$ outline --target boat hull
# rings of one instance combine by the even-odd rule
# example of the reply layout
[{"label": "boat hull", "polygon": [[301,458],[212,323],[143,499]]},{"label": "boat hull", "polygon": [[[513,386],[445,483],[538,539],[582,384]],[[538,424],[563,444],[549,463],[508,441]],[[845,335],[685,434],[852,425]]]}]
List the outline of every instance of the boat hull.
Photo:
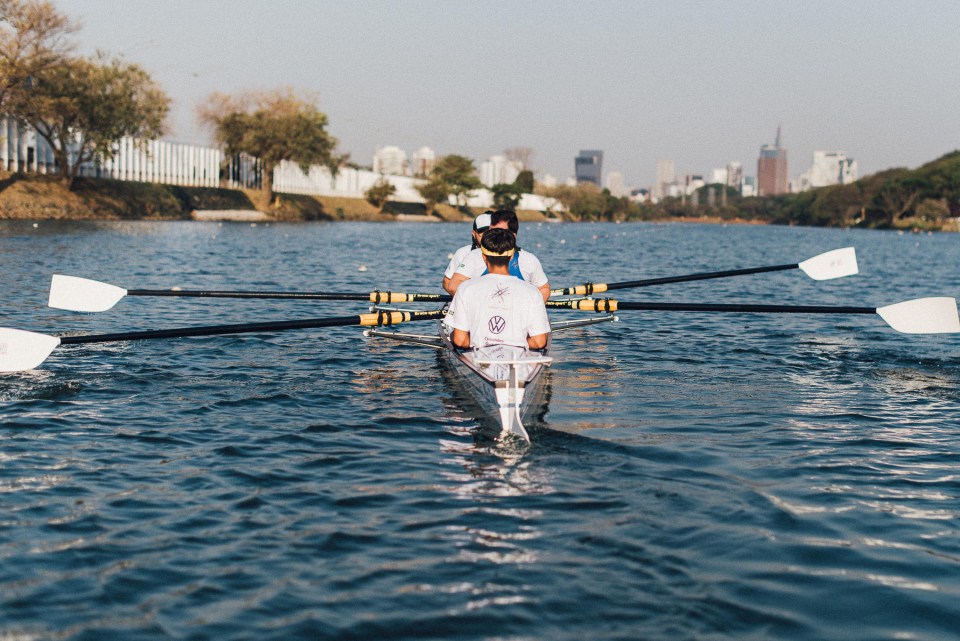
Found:
[{"label": "boat hull", "polygon": [[512,346],[495,346],[466,350],[455,348],[441,323],[439,329],[440,337],[443,342],[445,358],[454,369],[463,385],[485,414],[496,418],[500,428],[499,436],[513,434],[529,441],[529,435],[524,424],[532,407],[536,407],[543,398],[544,370],[551,361],[546,349],[541,352]]}]

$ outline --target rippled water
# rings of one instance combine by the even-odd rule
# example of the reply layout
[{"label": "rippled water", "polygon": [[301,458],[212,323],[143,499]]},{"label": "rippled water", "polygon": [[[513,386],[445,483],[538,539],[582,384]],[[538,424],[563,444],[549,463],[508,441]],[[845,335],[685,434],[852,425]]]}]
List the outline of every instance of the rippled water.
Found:
[{"label": "rippled water", "polygon": [[[60,347],[37,371],[0,377],[0,639],[955,639],[960,628],[960,476],[960,337],[898,335],[875,316],[794,316],[627,312],[618,323],[558,334],[545,403],[528,448],[498,445],[474,436],[479,420],[456,380],[434,350],[361,338],[358,328]],[[467,241],[467,225],[385,224],[38,223],[0,222],[1,325],[49,333],[91,333],[361,313],[357,304],[129,298],[104,314],[75,314],[44,307],[52,272],[95,278],[129,288],[183,288],[436,291],[448,252]],[[957,294],[960,247],[957,236],[761,227],[584,224],[523,226],[520,243],[539,254],[554,287],[796,262],[835,247],[857,246],[861,275],[818,284],[795,271],[623,292],[620,299],[879,306],[923,296]]]}]

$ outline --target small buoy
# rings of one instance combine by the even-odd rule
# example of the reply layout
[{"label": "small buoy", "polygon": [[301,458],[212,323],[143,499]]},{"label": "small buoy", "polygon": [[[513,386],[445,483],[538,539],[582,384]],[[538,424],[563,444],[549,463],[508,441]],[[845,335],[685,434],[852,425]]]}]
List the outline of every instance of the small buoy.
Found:
[{"label": "small buoy", "polygon": [[257,223],[251,223],[250,226],[253,227],[257,227]]},{"label": "small buoy", "polygon": [[361,265],[358,267],[358,271],[361,272],[366,272],[368,268],[367,267],[366,265]]},{"label": "small buoy", "polygon": [[448,260],[452,260],[452,259],[454,255],[453,253],[448,253],[447,258]]},{"label": "small buoy", "polygon": [[598,235],[594,234],[592,238],[594,239],[592,240],[596,240],[598,239]]},{"label": "small buoy", "polygon": [[38,223],[33,223],[33,228],[38,228]]},{"label": "small buoy", "polygon": [[566,240],[565,239],[561,239],[560,242],[560,244],[565,244],[566,242]]}]

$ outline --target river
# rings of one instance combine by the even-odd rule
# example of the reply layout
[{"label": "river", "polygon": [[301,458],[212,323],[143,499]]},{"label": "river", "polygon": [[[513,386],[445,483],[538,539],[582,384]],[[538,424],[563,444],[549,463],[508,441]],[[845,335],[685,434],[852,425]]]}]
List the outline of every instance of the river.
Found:
[{"label": "river", "polygon": [[[898,334],[875,315],[801,316],[623,311],[619,321],[556,335],[546,403],[532,427],[529,447],[499,445],[476,436],[478,418],[434,350],[363,338],[357,327],[62,347],[36,370],[0,377],[0,640],[215,639],[462,639],[466,640],[763,639],[794,640],[955,639],[960,625],[960,392],[960,336]],[[110,222],[0,221],[1,326],[54,334],[92,333],[345,315],[367,311],[357,303],[127,297],[105,314],[79,314],[45,307],[51,273],[71,274],[134,288],[436,291],[449,253],[468,241],[468,224]],[[618,292],[620,300],[881,306],[923,296],[954,296],[960,284],[960,246],[955,235],[776,227],[638,224],[522,224],[519,243],[539,256],[554,287],[798,262],[832,248],[856,246],[861,274],[817,283],[797,270]],[[558,309],[555,319],[584,313]]]}]

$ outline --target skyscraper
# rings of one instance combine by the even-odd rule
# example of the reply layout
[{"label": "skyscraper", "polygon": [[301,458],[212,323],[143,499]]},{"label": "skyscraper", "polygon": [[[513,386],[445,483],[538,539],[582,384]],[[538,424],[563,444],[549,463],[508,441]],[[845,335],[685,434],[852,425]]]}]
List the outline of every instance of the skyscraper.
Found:
[{"label": "skyscraper", "polygon": [[577,183],[587,182],[591,182],[598,186],[601,186],[603,152],[599,150],[581,150],[579,154],[575,159],[575,175]]},{"label": "skyscraper", "polygon": [[757,173],[758,189],[758,196],[764,196],[781,194],[788,192],[787,163],[787,150],[781,147],[781,133],[779,125],[774,145],[765,145],[761,147]]},{"label": "skyscraper", "polygon": [[676,176],[675,161],[667,159],[662,159],[657,161],[656,166],[656,181],[653,188],[653,196],[657,201],[669,194],[670,186],[676,182]]}]

